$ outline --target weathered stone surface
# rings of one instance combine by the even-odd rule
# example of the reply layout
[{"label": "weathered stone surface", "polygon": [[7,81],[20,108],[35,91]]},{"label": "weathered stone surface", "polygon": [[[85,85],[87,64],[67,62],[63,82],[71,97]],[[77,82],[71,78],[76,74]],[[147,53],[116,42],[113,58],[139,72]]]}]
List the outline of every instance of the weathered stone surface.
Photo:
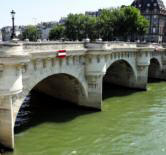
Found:
[{"label": "weathered stone surface", "polygon": [[[166,79],[166,50],[164,46],[153,44],[142,44],[119,42],[99,42],[95,43],[85,42],[87,43],[79,42],[38,42],[36,43],[27,42],[23,43],[0,43],[0,143],[10,148],[14,148],[14,138],[13,129],[17,114],[25,98],[32,89],[45,93],[54,97],[73,102],[79,105],[94,108],[101,110],[102,96],[102,85],[103,79],[108,82],[127,87],[133,88],[146,89],[148,74],[149,72],[149,77],[156,78]],[[57,50],[66,50],[66,57],[62,59],[57,57]]]}]

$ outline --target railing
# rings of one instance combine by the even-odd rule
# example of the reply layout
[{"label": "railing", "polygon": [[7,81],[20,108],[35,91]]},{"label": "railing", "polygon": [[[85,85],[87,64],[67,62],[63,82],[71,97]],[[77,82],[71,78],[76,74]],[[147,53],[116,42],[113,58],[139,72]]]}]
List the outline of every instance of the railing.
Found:
[{"label": "railing", "polygon": [[91,49],[89,50],[94,49],[99,49],[97,50],[105,49],[103,50],[115,49],[131,49],[144,48],[148,49],[146,48],[166,48],[166,43],[165,46],[160,45],[162,44],[152,43],[145,43],[129,42],[113,41],[110,42],[100,42],[88,43],[86,44],[86,48]]},{"label": "railing", "polygon": [[48,41],[46,42],[19,42],[15,43],[11,42],[1,42],[0,45],[0,54],[8,52],[9,53],[10,52],[11,54],[19,51],[25,53],[38,53],[47,52],[45,53],[54,52],[60,50],[66,50],[69,52],[71,51],[75,52],[84,51],[82,52],[89,51],[96,51],[94,50],[101,51],[110,51],[108,50],[115,51],[134,51],[138,49],[147,50],[149,49],[150,51],[154,49],[162,50],[162,51],[166,49],[166,44],[148,43],[127,42],[116,41],[106,42],[101,41],[99,42],[69,42],[71,41],[65,42],[52,42]]},{"label": "railing", "polygon": [[63,49],[68,50],[85,50],[84,45],[84,43],[82,42],[26,42],[28,43],[23,43],[23,49],[27,52],[31,52],[48,51],[65,50]]}]

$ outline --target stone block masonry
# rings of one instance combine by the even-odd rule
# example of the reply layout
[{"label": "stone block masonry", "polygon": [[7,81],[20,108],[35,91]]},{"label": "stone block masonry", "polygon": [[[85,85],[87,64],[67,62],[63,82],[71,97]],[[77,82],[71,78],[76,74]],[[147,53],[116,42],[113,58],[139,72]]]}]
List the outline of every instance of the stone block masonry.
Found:
[{"label": "stone block masonry", "polygon": [[[103,80],[108,82],[127,87],[142,89],[146,90],[148,76],[154,78],[166,79],[166,50],[165,45],[118,42],[100,42],[96,43],[70,42],[46,42],[34,43],[30,42],[22,43],[18,42],[16,43],[10,42],[6,43],[0,43],[0,143],[9,148],[14,149],[14,126],[17,115],[24,100],[32,89],[36,90],[57,98],[69,101],[81,106],[89,107],[101,110],[102,96],[102,86]],[[57,55],[58,50],[66,50],[66,57],[60,59]]]}]

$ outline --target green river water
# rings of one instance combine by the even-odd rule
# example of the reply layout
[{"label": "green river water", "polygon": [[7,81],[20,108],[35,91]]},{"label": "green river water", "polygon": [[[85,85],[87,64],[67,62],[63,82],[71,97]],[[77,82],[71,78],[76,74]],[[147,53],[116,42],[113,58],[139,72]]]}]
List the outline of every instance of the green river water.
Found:
[{"label": "green river water", "polygon": [[[15,134],[15,151],[12,153],[7,153],[7,155],[166,155],[166,82],[153,82],[148,84],[148,91],[136,91],[128,89],[108,86],[104,90],[102,112],[92,111],[89,109],[84,109],[66,105],[63,103],[58,105],[54,100],[43,96],[35,95],[35,96],[32,102],[40,102],[40,110],[37,105],[33,110],[35,111],[31,122],[22,131]],[[43,106],[47,104],[48,106]]]}]

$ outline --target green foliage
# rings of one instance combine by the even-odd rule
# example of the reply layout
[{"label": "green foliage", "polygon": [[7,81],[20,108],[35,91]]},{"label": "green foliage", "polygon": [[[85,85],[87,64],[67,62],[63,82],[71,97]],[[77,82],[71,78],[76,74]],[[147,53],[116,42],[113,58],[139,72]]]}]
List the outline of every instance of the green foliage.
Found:
[{"label": "green foliage", "polygon": [[112,24],[113,32],[113,36],[119,36],[117,37],[122,36],[125,34],[126,30],[127,27],[126,27],[124,23],[125,23],[125,16],[123,11],[121,10],[123,9],[118,8],[116,9],[112,9],[111,13],[112,15]]},{"label": "green foliage", "polygon": [[113,36],[113,21],[112,19],[114,18],[112,12],[111,14],[111,10],[103,9],[101,12],[100,16],[97,17],[97,30],[100,36],[103,40],[110,40]]},{"label": "green foliage", "polygon": [[70,39],[71,40],[81,40],[87,36],[87,34],[89,38],[93,40],[96,36],[96,27],[95,29],[96,23],[96,18],[94,17],[87,16],[83,14],[69,14],[65,23],[66,32],[65,30],[66,37]]},{"label": "green foliage", "polygon": [[58,39],[62,37],[66,37],[70,40],[81,40],[87,37],[88,36],[91,40],[95,40],[96,39],[100,36],[103,40],[113,40],[117,38],[119,39],[126,40],[129,36],[132,38],[136,35],[144,35],[147,31],[149,26],[149,22],[142,16],[139,10],[131,6],[123,6],[120,8],[102,9],[99,16],[98,17],[94,17],[82,14],[69,14],[65,22],[64,26],[60,25],[57,26],[52,29],[49,36],[50,40]]},{"label": "green foliage", "polygon": [[150,25],[149,21],[142,16],[139,16],[138,22],[137,25],[137,32],[139,35],[143,35],[146,34],[149,28],[149,23]]},{"label": "green foliage", "polygon": [[82,22],[84,26],[82,30],[82,32],[84,32],[83,38],[84,36],[84,39],[87,35],[91,40],[95,40],[96,39],[98,34],[97,35],[97,31],[96,27],[97,21],[96,17],[86,16],[84,16],[82,20]]},{"label": "green foliage", "polygon": [[71,40],[75,40],[79,38],[80,38],[81,34],[82,36],[81,28],[82,30],[82,26],[81,19],[83,15],[81,14],[69,14],[65,22],[65,24],[66,32],[65,30],[66,37],[70,39]]},{"label": "green foliage", "polygon": [[49,39],[52,40],[56,40],[66,37],[64,35],[65,31],[65,27],[62,25],[57,25],[55,26],[50,30],[49,35]]},{"label": "green foliage", "polygon": [[143,35],[147,32],[149,25],[148,21],[141,15],[139,10],[133,7],[129,6],[128,7],[124,6],[123,7],[114,9],[104,9],[101,11],[101,15],[98,18],[98,23],[97,21],[98,27],[98,31],[100,31],[100,33],[101,37],[105,40],[111,40],[115,38],[120,38],[124,40],[126,40],[128,36],[132,36],[131,37],[136,34]]},{"label": "green foliage", "polygon": [[131,7],[125,7],[120,10],[124,13],[124,24],[126,28],[125,35],[129,35],[135,33],[133,32],[137,31],[138,19],[140,15],[140,11],[139,13],[138,9],[135,8],[130,6]]},{"label": "green foliage", "polygon": [[34,26],[30,25],[31,26],[27,26],[24,31],[22,35],[23,39],[29,39],[31,41],[37,41],[38,38],[39,40],[40,36],[40,31],[36,28],[38,27]]},{"label": "green foliage", "polygon": [[146,29],[148,25],[148,21],[142,16],[141,17],[140,11],[136,8],[129,6],[130,7],[126,7],[122,8],[122,10],[124,13],[125,20],[124,23],[127,28],[126,29],[125,33],[127,33],[124,35],[140,34],[141,31],[142,36],[145,32],[146,34]]}]

